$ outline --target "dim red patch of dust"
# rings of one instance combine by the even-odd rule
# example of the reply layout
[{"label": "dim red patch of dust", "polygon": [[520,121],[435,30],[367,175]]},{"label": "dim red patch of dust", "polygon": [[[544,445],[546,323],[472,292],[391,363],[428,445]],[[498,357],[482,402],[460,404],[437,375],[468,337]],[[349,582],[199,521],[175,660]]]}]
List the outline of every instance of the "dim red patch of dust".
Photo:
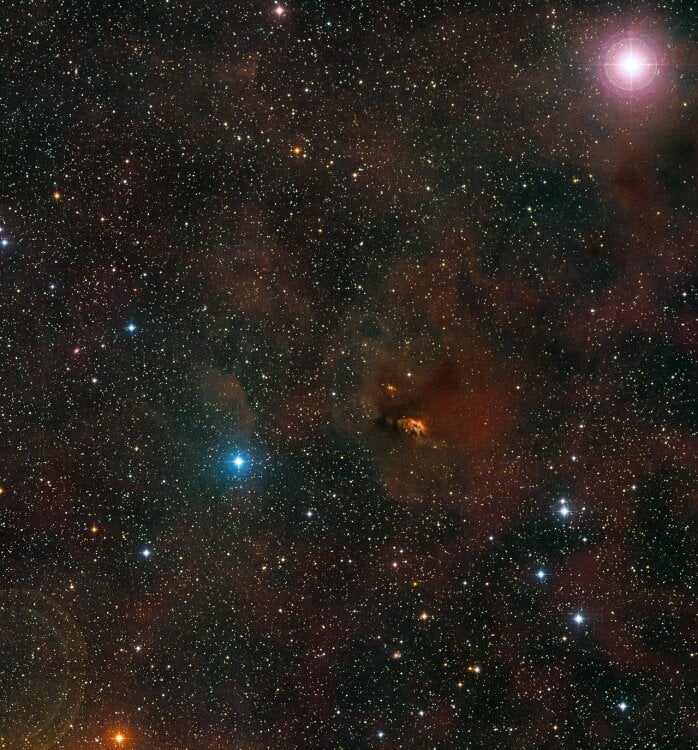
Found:
[{"label": "dim red patch of dust", "polygon": [[[389,494],[402,502],[430,502],[441,507],[453,507],[461,511],[468,524],[466,528],[471,541],[466,551],[460,548],[459,557],[470,557],[489,544],[488,535],[500,533],[514,523],[523,508],[531,486],[531,463],[523,457],[509,454],[502,446],[507,432],[513,425],[513,416],[508,400],[493,386],[489,387],[479,384],[463,391],[444,373],[448,368],[438,368],[436,377],[428,380],[429,387],[415,412],[430,429],[424,443],[405,438],[405,443],[394,456],[379,454],[378,465],[383,486]],[[412,471],[405,470],[406,464],[417,467]]]},{"label": "dim red patch of dust", "polygon": [[246,59],[240,59],[233,63],[220,63],[215,66],[214,74],[227,83],[236,83],[241,80],[247,82],[253,82],[257,77],[259,70],[259,62],[257,57],[251,56]]},{"label": "dim red patch of dust", "polygon": [[[170,609],[163,594],[149,594],[145,596],[124,598],[120,605],[127,613],[128,624],[136,633],[150,633],[153,626],[163,619],[168,617]],[[195,575],[183,575],[179,577],[183,578],[181,587],[184,593],[185,588],[196,584]],[[145,647],[152,639],[146,636],[141,638]]]},{"label": "dim red patch of dust", "polygon": [[[489,353],[486,346],[473,332],[477,330],[477,322],[472,319],[459,296],[460,276],[462,272],[461,248],[456,240],[442,242],[443,250],[419,262],[412,261],[399,264],[389,276],[383,286],[391,291],[389,297],[420,322],[426,321],[436,329],[435,335],[443,352],[453,352],[453,356],[445,357],[440,365],[424,379],[418,388],[411,388],[422,412],[403,415],[425,420],[430,433],[440,429],[429,417],[430,411],[444,423],[452,423],[448,431],[454,434],[467,450],[490,439],[495,433],[504,431],[511,423],[510,409],[513,399],[508,389],[503,387],[501,373],[505,366]],[[405,386],[405,378],[387,372],[379,372],[384,384],[397,386],[395,391],[388,391],[388,395],[399,404],[403,399],[400,386]],[[452,409],[462,417],[460,426],[452,418]],[[385,360],[395,362],[394,353],[385,352]],[[437,231],[439,241],[447,230],[441,226]],[[419,352],[419,340],[412,343],[413,351]],[[396,362],[391,370],[400,373]],[[474,430],[478,435],[465,435]]]},{"label": "dim red patch of dust", "polygon": [[419,418],[423,419],[431,436],[437,441],[442,441],[467,453],[475,453],[491,445],[494,439],[510,429],[513,423],[511,408],[512,398],[509,390],[498,385],[494,379],[480,369],[464,374],[454,362],[443,362],[428,378],[422,387],[418,411]]},{"label": "dim red patch of dust", "polygon": [[236,430],[240,432],[247,432],[253,427],[256,421],[256,415],[250,406],[245,392],[239,380],[235,377],[220,371],[204,372],[201,377],[201,385],[204,395],[207,400],[211,399],[226,410],[234,421]]},{"label": "dim red patch of dust", "polygon": [[[459,508],[472,519],[474,531],[490,526],[490,534],[511,522],[528,481],[526,464],[507,454],[507,441],[514,428],[517,399],[513,385],[514,369],[510,363],[500,362],[476,333],[478,328],[458,294],[463,263],[459,238],[444,239],[439,252],[425,259],[400,263],[387,278],[382,288],[391,308],[383,313],[393,329],[395,314],[404,315],[404,329],[422,329],[426,321],[435,329],[432,337],[421,334],[411,340],[406,350],[387,342],[374,358],[354,400],[362,407],[344,427],[350,432],[364,434],[373,446],[376,465],[385,490],[401,502],[434,504]],[[435,363],[431,369],[415,375],[415,364],[425,353]],[[443,227],[436,231],[442,239],[450,231]],[[439,363],[435,356],[439,351],[445,354]]]},{"label": "dim red patch of dust", "polygon": [[391,296],[397,301],[402,301],[405,308],[422,312],[429,323],[445,333],[452,324],[458,326],[461,335],[466,334],[464,344],[468,343],[467,329],[462,327],[463,317],[466,313],[458,296],[459,275],[462,262],[458,260],[456,249],[452,248],[435,254],[419,262],[412,262],[401,264],[390,274],[384,286],[390,289]]},{"label": "dim red patch of dust", "polygon": [[236,228],[230,237],[228,251],[222,252],[208,272],[211,286],[219,293],[222,305],[278,332],[308,328],[312,322],[310,298],[307,290],[299,280],[304,278],[297,254],[282,248],[272,236],[273,232],[268,226],[261,211],[252,206],[246,206],[238,220]]},{"label": "dim red patch of dust", "polygon": [[420,378],[408,379],[399,373],[405,370],[393,361],[378,364],[359,395],[359,400],[373,413],[382,418],[386,418],[401,431],[421,441],[445,447],[471,455],[490,450],[500,438],[513,427],[515,399],[512,389],[502,384],[506,378],[499,376],[495,361],[473,343],[457,360],[443,361],[430,372]]},{"label": "dim red patch of dust", "polygon": [[633,671],[649,670],[670,675],[683,667],[678,659],[655,653],[637,635],[644,624],[648,624],[656,613],[661,612],[683,617],[689,613],[689,604],[681,592],[667,588],[652,588],[640,585],[624,587],[624,597],[618,597],[619,582],[632,575],[631,562],[622,547],[609,545],[605,547],[578,551],[571,555],[566,566],[559,574],[556,611],[583,611],[606,652],[609,660],[620,668]]}]

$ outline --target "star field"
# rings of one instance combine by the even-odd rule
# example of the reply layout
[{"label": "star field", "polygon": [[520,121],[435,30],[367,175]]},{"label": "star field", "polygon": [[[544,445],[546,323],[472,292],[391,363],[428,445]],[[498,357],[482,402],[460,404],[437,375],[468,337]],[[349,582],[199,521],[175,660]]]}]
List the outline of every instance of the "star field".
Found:
[{"label": "star field", "polygon": [[0,179],[0,431],[0,749],[7,750],[391,750],[599,748],[683,750],[696,746],[698,382],[696,171],[698,164],[696,5],[684,2],[424,2],[225,0],[10,0],[0,23],[2,149]]}]

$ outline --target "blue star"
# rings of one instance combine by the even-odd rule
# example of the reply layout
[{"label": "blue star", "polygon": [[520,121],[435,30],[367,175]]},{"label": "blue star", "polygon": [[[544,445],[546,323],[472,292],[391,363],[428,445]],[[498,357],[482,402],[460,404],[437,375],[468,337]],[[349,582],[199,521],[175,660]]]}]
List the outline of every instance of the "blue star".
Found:
[{"label": "blue star", "polygon": [[236,473],[240,473],[246,466],[248,462],[247,458],[243,454],[237,453],[228,457],[227,462],[226,462],[230,471],[234,471]]},{"label": "blue star", "polygon": [[543,569],[539,569],[536,573],[536,577],[540,580],[544,580],[546,576],[546,574],[544,570]]},{"label": "blue star", "polygon": [[126,329],[129,333],[133,333],[137,330],[137,326],[134,323],[130,322],[126,327]]}]

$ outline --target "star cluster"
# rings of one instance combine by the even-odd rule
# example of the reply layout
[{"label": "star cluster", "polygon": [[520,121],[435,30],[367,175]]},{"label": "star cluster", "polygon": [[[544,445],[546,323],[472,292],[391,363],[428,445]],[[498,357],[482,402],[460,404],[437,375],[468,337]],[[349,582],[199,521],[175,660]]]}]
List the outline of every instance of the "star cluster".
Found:
[{"label": "star cluster", "polygon": [[4,78],[0,228],[0,324],[2,335],[0,507],[0,750],[231,750],[314,750],[512,748],[690,748],[698,741],[695,706],[698,425],[696,190],[698,155],[696,16],[689,4],[556,3],[276,0],[11,1],[0,26]]}]

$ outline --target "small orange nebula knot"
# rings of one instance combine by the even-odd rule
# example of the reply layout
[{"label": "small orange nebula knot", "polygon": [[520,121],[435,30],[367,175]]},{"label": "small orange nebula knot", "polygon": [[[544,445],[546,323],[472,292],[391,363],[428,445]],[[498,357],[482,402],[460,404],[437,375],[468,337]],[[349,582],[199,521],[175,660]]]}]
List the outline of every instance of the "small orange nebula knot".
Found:
[{"label": "small orange nebula knot", "polygon": [[426,612],[422,612],[419,616],[419,619],[423,621],[424,621],[428,620],[429,616],[430,615]]},{"label": "small orange nebula knot", "polygon": [[394,651],[392,655],[392,659],[396,661],[399,660],[402,656],[401,652],[399,651]]},{"label": "small orange nebula knot", "polygon": [[303,154],[303,150],[302,146],[298,145],[294,145],[291,150],[294,155],[299,156]]},{"label": "small orange nebula knot", "polygon": [[397,420],[397,427],[401,430],[411,435],[416,438],[424,438],[426,435],[428,430],[425,422],[420,419],[408,417]]},{"label": "small orange nebula knot", "polygon": [[62,195],[59,191],[55,191],[53,194],[53,199],[57,201],[61,199]]}]

